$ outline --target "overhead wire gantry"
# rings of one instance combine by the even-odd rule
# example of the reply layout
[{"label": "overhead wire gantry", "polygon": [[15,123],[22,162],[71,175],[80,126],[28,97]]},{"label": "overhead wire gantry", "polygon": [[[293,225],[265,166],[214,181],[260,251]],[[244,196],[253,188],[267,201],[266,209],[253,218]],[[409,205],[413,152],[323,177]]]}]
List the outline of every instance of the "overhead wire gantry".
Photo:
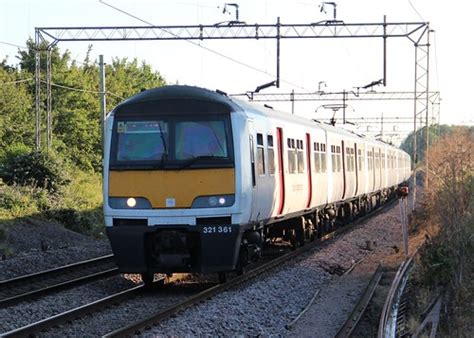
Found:
[{"label": "overhead wire gantry", "polygon": [[[46,71],[46,78],[47,146],[51,144],[51,49],[60,42],[87,41],[176,41],[185,40],[190,41],[246,39],[266,40],[271,39],[276,41],[276,80],[270,84],[280,87],[280,53],[281,41],[287,39],[314,39],[377,38],[382,40],[384,61],[382,82],[386,85],[386,44],[388,38],[407,38],[415,48],[415,76],[413,97],[414,107],[414,133],[417,129],[416,119],[420,116],[426,115],[426,126],[428,126],[429,82],[429,22],[387,22],[385,15],[383,21],[376,23],[348,23],[338,20],[327,20],[304,24],[291,24],[281,23],[280,18],[273,24],[249,24],[237,20],[228,22],[206,25],[137,26],[77,27],[35,27],[36,61],[35,74],[36,148],[41,150],[41,73],[40,62],[42,53],[46,53],[47,66]],[[416,164],[416,139],[415,137],[413,158]],[[41,49],[41,45],[46,45],[46,49]]]}]

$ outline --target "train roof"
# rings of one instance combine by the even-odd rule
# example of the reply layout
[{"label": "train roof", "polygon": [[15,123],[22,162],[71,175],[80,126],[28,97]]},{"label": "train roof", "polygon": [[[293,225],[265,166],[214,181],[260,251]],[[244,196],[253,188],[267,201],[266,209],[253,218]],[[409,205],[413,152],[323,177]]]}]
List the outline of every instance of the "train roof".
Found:
[{"label": "train roof", "polygon": [[258,114],[264,114],[267,116],[278,116],[278,118],[289,121],[293,121],[297,120],[301,123],[311,126],[317,125],[319,128],[323,129],[327,132],[334,134],[342,135],[351,138],[361,139],[368,142],[381,146],[388,147],[399,150],[399,148],[381,141],[364,136],[339,127],[324,123],[316,120],[312,120],[301,116],[290,114],[286,112],[279,111],[274,109],[251,102],[249,102],[235,98],[231,98],[235,102],[245,110],[250,110]]},{"label": "train roof", "polygon": [[125,100],[115,108],[115,111],[119,111],[131,105],[145,103],[160,100],[188,99],[211,102],[220,104],[226,107],[231,111],[250,111],[256,114],[261,115],[277,117],[284,120],[291,121],[298,121],[303,124],[310,126],[316,125],[320,128],[328,132],[346,136],[348,137],[362,139],[366,141],[389,147],[398,148],[377,140],[368,138],[341,128],[299,116],[290,114],[257,104],[232,97],[228,97],[224,92],[217,91],[213,91],[203,88],[185,85],[171,85],[151,89],[143,91]]},{"label": "train roof", "polygon": [[116,109],[120,109],[121,107],[136,104],[159,100],[188,99],[218,103],[223,105],[229,109],[235,111],[241,110],[225,93],[221,93],[198,87],[183,85],[172,85],[168,86],[158,87],[143,91],[127,99],[117,106]]}]

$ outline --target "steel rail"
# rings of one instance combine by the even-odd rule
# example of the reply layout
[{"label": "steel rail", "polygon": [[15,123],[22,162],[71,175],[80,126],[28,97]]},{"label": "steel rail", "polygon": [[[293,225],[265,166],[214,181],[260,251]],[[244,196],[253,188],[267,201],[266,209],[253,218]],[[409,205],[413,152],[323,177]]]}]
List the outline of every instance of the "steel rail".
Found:
[{"label": "steel rail", "polygon": [[377,338],[391,337],[396,337],[397,321],[397,316],[401,298],[413,265],[413,260],[414,254],[404,261],[402,263],[399,268],[393,281],[384,304],[380,318]]},{"label": "steel rail", "polygon": [[383,269],[380,263],[379,264],[359,301],[354,308],[351,314],[343,325],[339,330],[335,337],[337,338],[350,337],[352,333],[357,326],[360,320],[365,312],[370,301],[371,300],[383,274]]},{"label": "steel rail", "polygon": [[[118,273],[118,269],[114,266],[93,273],[87,272],[103,265],[113,265],[113,254],[104,256],[51,269],[46,270],[31,274],[0,281],[0,297],[0,309],[27,299],[83,283],[113,275]],[[74,275],[74,278],[64,279],[69,275]],[[77,277],[79,272],[83,272],[81,276]]]},{"label": "steel rail", "polygon": [[0,334],[1,337],[24,337],[33,336],[42,331],[69,321],[71,321],[104,308],[114,305],[141,294],[144,285],[142,284],[107,297],[98,300],[93,302],[67,311],[34,323]]},{"label": "steel rail", "polygon": [[214,286],[186,299],[182,302],[161,311],[146,318],[137,321],[129,325],[108,333],[102,337],[120,337],[132,335],[139,333],[145,328],[150,327],[166,319],[171,316],[192,306],[200,302],[204,301],[229,289],[237,287],[244,282],[257,276],[271,269],[278,267],[283,263],[300,255],[314,248],[320,244],[334,238],[338,235],[353,229],[357,225],[366,220],[380,213],[380,212],[393,205],[394,200],[389,201],[377,209],[355,220],[351,223],[299,248],[295,250],[282,255],[268,262],[248,271],[244,274],[236,277],[225,283]]}]

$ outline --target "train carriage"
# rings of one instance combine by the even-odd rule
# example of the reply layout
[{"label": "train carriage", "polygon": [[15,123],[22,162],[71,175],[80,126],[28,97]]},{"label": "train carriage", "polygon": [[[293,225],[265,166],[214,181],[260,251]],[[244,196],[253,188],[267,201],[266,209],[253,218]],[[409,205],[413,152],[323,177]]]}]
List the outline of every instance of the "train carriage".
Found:
[{"label": "train carriage", "polygon": [[338,224],[369,210],[387,199],[397,185],[407,180],[410,173],[409,155],[396,148],[325,124],[261,107],[201,88],[185,86],[168,86],[145,91],[121,103],[106,118],[106,155],[104,161],[104,212],[107,230],[117,264],[122,272],[140,273],[148,277],[154,273],[195,272],[224,272],[242,269],[250,261],[257,258],[266,242],[273,237],[283,237],[295,244],[319,235]]}]

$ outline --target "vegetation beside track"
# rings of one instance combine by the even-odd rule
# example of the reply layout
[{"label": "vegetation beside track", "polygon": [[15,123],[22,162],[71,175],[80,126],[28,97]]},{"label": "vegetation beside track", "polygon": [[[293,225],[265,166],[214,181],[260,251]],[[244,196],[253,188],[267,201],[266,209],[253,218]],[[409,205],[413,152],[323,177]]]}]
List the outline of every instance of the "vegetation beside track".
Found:
[{"label": "vegetation beside track", "polygon": [[437,141],[428,151],[427,156],[429,165],[428,184],[424,189],[424,208],[416,214],[412,225],[424,227],[428,232],[426,246],[421,250],[415,282],[414,293],[411,304],[413,316],[409,322],[413,331],[418,324],[418,317],[438,293],[444,295],[439,332],[440,336],[459,337],[469,336],[474,330],[474,315],[472,311],[474,294],[474,229],[474,130],[470,128],[458,128]]},{"label": "vegetation beside track", "polygon": [[[35,85],[34,81],[35,67],[34,42],[29,40],[26,49],[18,52],[16,65],[9,64],[8,59],[0,60],[0,255],[11,253],[6,242],[8,230],[14,230],[15,224],[29,217],[58,222],[71,230],[98,237],[103,235],[101,168],[100,111],[98,86],[99,80],[99,71],[97,63],[90,59],[91,46],[85,59],[79,62],[72,59],[69,51],[61,52],[56,46],[51,51],[52,71],[52,143],[46,151],[46,87],[41,87],[41,151],[36,151],[35,138]],[[165,81],[159,73],[152,70],[150,65],[133,60],[115,58],[106,65],[107,105],[110,109],[124,99],[145,89],[164,85]],[[41,67],[44,75],[46,70],[46,54],[41,56]]]}]

